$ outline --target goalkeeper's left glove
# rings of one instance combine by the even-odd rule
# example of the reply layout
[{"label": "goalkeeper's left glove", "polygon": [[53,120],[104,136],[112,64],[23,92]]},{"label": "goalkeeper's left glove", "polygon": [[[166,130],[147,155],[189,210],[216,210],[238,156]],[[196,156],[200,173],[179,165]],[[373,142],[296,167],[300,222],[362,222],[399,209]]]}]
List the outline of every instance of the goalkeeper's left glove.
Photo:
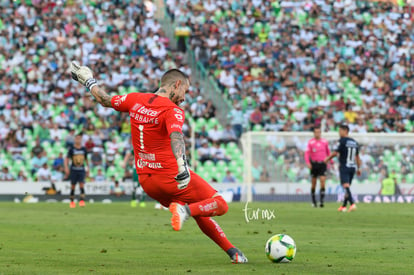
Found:
[{"label": "goalkeeper's left glove", "polygon": [[183,189],[187,187],[189,183],[191,178],[189,168],[188,169],[186,158],[184,154],[181,158],[177,159],[178,169],[178,173],[175,179],[178,183],[177,187],[179,188],[177,189]]},{"label": "goalkeeper's left glove", "polygon": [[93,86],[97,85],[97,82],[95,78],[93,78],[93,74],[90,68],[89,68],[85,66],[80,66],[76,61],[72,61],[70,66],[72,78],[76,81],[83,85],[89,90],[91,90]]}]

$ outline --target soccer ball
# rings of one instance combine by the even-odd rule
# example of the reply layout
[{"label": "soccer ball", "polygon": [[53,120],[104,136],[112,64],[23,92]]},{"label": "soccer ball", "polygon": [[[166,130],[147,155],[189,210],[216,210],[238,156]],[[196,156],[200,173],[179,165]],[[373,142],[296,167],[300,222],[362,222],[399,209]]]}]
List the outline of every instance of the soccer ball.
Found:
[{"label": "soccer ball", "polygon": [[265,251],[266,255],[270,261],[278,263],[286,263],[290,262],[294,259],[296,252],[296,245],[294,241],[290,236],[283,234],[278,234],[271,237],[266,243],[265,247]]}]

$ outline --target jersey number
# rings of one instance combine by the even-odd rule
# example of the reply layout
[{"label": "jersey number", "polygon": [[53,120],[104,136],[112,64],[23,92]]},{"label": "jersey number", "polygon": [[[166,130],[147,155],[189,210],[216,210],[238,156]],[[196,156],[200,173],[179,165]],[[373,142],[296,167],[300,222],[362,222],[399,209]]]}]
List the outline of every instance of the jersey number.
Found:
[{"label": "jersey number", "polygon": [[140,134],[140,147],[142,151],[144,148],[144,133],[143,131],[144,127],[143,125],[139,125],[138,127]]},{"label": "jersey number", "polygon": [[354,166],[355,164],[356,148],[354,148],[348,147],[347,150],[347,161],[346,165],[349,166]]}]

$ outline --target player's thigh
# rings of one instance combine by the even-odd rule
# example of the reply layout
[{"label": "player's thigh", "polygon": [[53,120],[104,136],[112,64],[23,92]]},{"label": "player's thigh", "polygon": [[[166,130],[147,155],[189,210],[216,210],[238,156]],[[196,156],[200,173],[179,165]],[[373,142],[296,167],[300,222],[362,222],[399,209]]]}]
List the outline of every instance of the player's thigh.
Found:
[{"label": "player's thigh", "polygon": [[174,201],[174,199],[177,195],[178,189],[176,186],[177,184],[173,177],[174,176],[159,174],[141,174],[138,176],[138,180],[142,188],[147,195],[157,201],[161,203],[163,206],[168,207],[170,203]]},{"label": "player's thigh", "polygon": [[78,178],[78,182],[83,185],[85,182],[86,172],[84,171],[80,171],[82,172],[79,172]]},{"label": "player's thigh", "polygon": [[191,176],[191,180],[187,188],[180,191],[176,199],[182,202],[187,203],[193,203],[201,201],[207,199],[211,198],[218,192],[211,185],[200,176],[194,172],[190,171]]},{"label": "player's thigh", "polygon": [[79,183],[79,176],[77,172],[71,172],[70,177],[70,181],[72,186],[76,186],[77,183]]},{"label": "player's thigh", "polygon": [[316,178],[317,176],[317,169],[314,167],[313,166],[311,170],[310,168],[310,174],[312,178]]},{"label": "player's thigh", "polygon": [[79,171],[75,172],[75,178],[74,176],[76,183],[83,184],[85,183],[85,179],[86,175],[85,171]]},{"label": "player's thigh", "polygon": [[353,177],[354,179],[355,171],[350,171],[349,176],[349,182],[348,182],[351,186],[352,183]]},{"label": "player's thigh", "polygon": [[351,184],[353,176],[353,174],[351,170],[349,169],[344,169],[340,170],[340,179],[341,185],[346,184]]},{"label": "player's thigh", "polygon": [[310,170],[310,174],[311,176],[316,178],[318,173],[318,168],[316,164],[314,163],[312,163],[312,168]]},{"label": "player's thigh", "polygon": [[321,163],[320,166],[320,170],[319,174],[322,178],[322,176],[325,177],[327,172],[327,164],[325,163]]}]

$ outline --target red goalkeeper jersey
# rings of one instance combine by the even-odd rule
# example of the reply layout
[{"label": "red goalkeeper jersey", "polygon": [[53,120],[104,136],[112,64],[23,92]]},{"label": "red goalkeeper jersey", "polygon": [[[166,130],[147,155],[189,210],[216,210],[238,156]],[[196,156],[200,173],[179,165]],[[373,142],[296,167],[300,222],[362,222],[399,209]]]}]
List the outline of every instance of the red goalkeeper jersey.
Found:
[{"label": "red goalkeeper jersey", "polygon": [[138,174],[143,174],[162,173],[175,175],[178,171],[177,163],[172,151],[170,143],[170,134],[175,131],[182,133],[182,128],[185,117],[184,111],[166,97],[162,97],[154,94],[142,93],[130,93],[130,94],[121,96],[121,95],[114,96],[111,101],[113,108],[118,111],[129,113],[131,125],[132,142],[134,150],[136,170]]}]

